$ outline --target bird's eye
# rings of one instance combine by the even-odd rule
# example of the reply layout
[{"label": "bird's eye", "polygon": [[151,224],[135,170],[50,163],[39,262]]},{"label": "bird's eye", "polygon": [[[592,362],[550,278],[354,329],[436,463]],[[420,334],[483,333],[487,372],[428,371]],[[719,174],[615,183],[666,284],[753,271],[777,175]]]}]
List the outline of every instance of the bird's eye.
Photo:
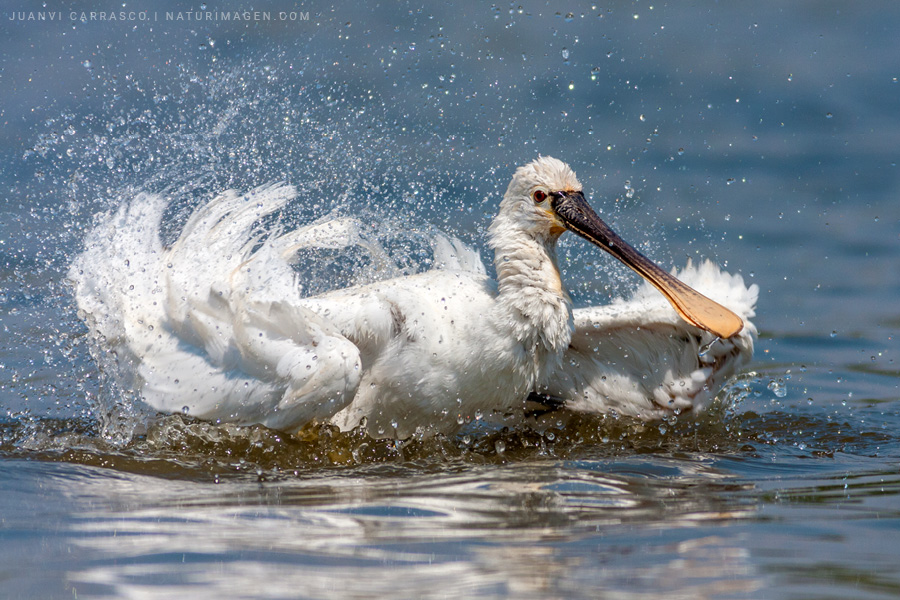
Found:
[{"label": "bird's eye", "polygon": [[544,191],[540,190],[536,190],[538,191],[533,192],[533,198],[536,203],[540,203],[544,201],[546,199],[547,195]]}]

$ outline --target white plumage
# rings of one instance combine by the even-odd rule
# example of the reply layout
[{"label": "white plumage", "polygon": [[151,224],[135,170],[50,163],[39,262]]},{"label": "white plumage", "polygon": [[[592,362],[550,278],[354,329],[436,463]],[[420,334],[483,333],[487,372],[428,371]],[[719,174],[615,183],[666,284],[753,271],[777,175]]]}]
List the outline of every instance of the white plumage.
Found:
[{"label": "white plumage", "polygon": [[[167,202],[160,196],[142,193],[92,229],[70,272],[79,308],[103,351],[117,353],[121,379],[155,409],[211,419],[297,430],[312,421],[331,421],[345,429],[357,426],[365,416],[371,436],[407,437],[417,430],[451,432],[472,414],[508,413],[522,407],[530,391],[552,396],[576,411],[616,412],[649,420],[705,407],[724,381],[752,356],[755,329],[748,319],[753,316],[758,289],[708,263],[685,267],[680,280],[732,310],[710,316],[709,326],[688,307],[674,308],[648,283],[627,300],[574,310],[558,274],[555,247],[558,236],[568,228],[613,252],[624,242],[599,238],[577,211],[588,211],[574,173],[563,162],[543,157],[516,171],[489,232],[499,280],[490,280],[476,252],[455,239],[437,234],[432,242],[436,268],[421,274],[394,278],[307,297],[292,265],[305,260],[315,248],[363,247],[385,273],[395,268],[389,258],[353,218],[327,218],[289,232],[263,231],[255,224],[296,197],[292,186],[263,186],[243,195],[228,191],[194,212],[171,248],[162,247],[158,228]],[[697,299],[643,266],[629,265],[654,281],[674,305]],[[714,340],[723,321],[732,329],[705,352],[700,349]],[[698,314],[722,308],[703,297]]]}]

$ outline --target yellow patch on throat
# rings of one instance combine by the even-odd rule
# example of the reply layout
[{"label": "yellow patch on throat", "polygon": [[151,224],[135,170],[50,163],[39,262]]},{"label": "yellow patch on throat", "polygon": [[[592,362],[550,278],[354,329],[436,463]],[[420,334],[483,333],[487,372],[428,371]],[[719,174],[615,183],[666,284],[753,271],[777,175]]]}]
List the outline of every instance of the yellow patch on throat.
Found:
[{"label": "yellow patch on throat", "polygon": [[556,276],[550,278],[548,282],[550,290],[557,295],[562,296],[564,295],[562,282],[559,274],[558,270],[554,269],[554,275]]}]

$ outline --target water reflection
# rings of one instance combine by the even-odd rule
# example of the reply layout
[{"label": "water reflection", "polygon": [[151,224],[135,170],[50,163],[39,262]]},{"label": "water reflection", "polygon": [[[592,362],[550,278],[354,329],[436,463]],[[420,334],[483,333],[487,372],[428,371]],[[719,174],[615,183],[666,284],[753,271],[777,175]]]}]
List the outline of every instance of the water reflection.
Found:
[{"label": "water reflection", "polygon": [[[689,453],[659,451],[598,458],[587,448],[564,459],[535,458],[502,464],[458,461],[397,461],[351,467],[310,469],[300,475],[259,482],[254,475],[230,475],[217,485],[194,470],[152,468],[130,471],[73,464],[10,459],[1,462],[0,537],[16,541],[14,545],[0,544],[1,588],[13,597],[58,597],[61,591],[81,597],[311,598],[516,596],[525,598],[792,597],[799,595],[845,596],[900,594],[900,574],[890,532],[900,523],[900,477],[894,469],[870,470],[878,461],[840,452],[817,458],[805,452],[791,458],[783,448],[777,462],[767,452]],[[43,576],[38,580],[27,575],[34,556],[40,556]]]},{"label": "water reflection", "polygon": [[421,474],[404,467],[386,467],[266,484],[230,482],[217,485],[104,472],[65,483],[64,492],[75,505],[88,508],[78,514],[68,535],[90,559],[68,577],[80,594],[110,594],[120,597],[167,596],[218,597],[435,597],[506,594],[522,597],[576,597],[600,590],[617,591],[620,597],[637,597],[648,591],[676,590],[694,597],[755,590],[754,570],[739,542],[721,525],[753,515],[756,509],[748,488],[701,460],[683,461],[655,458],[615,463],[585,461],[462,468],[456,473]]}]

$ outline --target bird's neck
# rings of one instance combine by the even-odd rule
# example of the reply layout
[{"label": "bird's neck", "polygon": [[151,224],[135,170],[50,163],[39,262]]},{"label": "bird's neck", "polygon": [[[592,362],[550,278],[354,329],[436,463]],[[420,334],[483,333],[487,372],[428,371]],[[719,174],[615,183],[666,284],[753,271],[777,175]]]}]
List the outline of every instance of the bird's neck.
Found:
[{"label": "bird's neck", "polygon": [[535,384],[556,366],[571,339],[571,301],[561,282],[556,256],[556,239],[537,239],[520,231],[507,234],[503,231],[494,229],[490,244],[495,249],[495,263],[498,279],[498,297],[496,306],[498,326],[509,330],[510,334],[523,344],[525,352],[533,358]]}]

